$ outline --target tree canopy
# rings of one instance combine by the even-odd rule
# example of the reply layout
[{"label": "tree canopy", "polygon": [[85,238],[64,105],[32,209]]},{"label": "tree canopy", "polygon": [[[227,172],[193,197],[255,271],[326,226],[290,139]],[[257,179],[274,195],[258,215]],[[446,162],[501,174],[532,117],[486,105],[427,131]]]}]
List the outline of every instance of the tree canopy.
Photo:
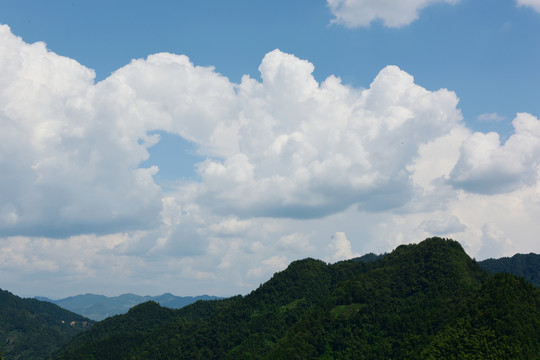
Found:
[{"label": "tree canopy", "polygon": [[56,359],[294,359],[444,359],[484,358],[489,359],[532,358],[540,352],[540,291],[519,277],[508,274],[491,275],[468,256],[456,241],[439,238],[430,238],[416,245],[401,246],[385,256],[362,261],[353,260],[330,264],[314,259],[296,261],[248,295],[213,301],[201,301],[179,310],[164,309],[155,303],[145,303],[134,308],[125,315],[110,318],[74,338]]}]

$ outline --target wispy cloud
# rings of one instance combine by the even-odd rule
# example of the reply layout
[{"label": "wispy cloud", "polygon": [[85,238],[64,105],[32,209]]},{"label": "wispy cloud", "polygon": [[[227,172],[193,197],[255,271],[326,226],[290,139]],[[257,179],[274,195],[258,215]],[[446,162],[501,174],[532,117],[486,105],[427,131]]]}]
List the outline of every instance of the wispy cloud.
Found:
[{"label": "wispy cloud", "polygon": [[499,122],[505,120],[505,117],[500,115],[496,113],[485,113],[478,116],[477,119],[482,122]]},{"label": "wispy cloud", "polygon": [[364,27],[369,26],[373,21],[381,20],[385,26],[397,28],[409,25],[414,21],[418,19],[420,11],[425,8],[436,3],[456,4],[460,0],[387,0],[383,1],[379,0],[327,0],[328,5],[335,18],[332,22],[342,24],[349,28]]},{"label": "wispy cloud", "polygon": [[529,7],[540,13],[540,0],[516,0],[518,5],[520,6],[524,6]]},{"label": "wispy cloud", "polygon": [[[460,0],[326,0],[331,12],[335,17],[332,22],[350,28],[369,27],[373,22],[380,21],[387,27],[394,28],[401,28],[409,25],[418,19],[422,10],[427,7],[443,3],[451,5],[457,4]],[[537,12],[540,12],[540,0],[515,0],[518,6],[530,7]]]}]

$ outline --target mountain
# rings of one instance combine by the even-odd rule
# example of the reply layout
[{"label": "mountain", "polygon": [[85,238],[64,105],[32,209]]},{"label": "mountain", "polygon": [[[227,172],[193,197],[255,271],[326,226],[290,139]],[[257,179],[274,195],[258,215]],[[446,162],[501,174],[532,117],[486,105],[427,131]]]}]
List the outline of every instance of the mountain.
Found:
[{"label": "mountain", "polygon": [[93,321],[64,309],[56,305],[34,299],[24,299],[4,290],[0,290],[0,352],[6,360],[30,360],[47,359],[64,345],[75,335],[93,326]]},{"label": "mountain", "polygon": [[463,359],[468,358],[489,359],[536,359],[540,346],[540,292],[522,279],[507,274],[489,275],[465,254],[457,242],[434,238],[417,245],[401,246],[380,261],[380,267],[340,284],[330,297],[313,309],[282,338],[265,358],[272,359],[318,358],[325,359]]},{"label": "mountain", "polygon": [[[540,255],[532,253],[527,254],[517,254],[511,257],[504,257],[496,259],[491,258],[478,262],[478,265],[491,273],[510,273],[521,277],[528,281],[540,289]],[[354,261],[371,262],[380,259],[387,254],[380,254],[378,255],[371,253],[352,259]]]},{"label": "mountain", "polygon": [[[195,359],[200,358],[208,359],[217,358],[231,352],[233,359],[237,352],[258,354],[267,352],[275,340],[283,336],[290,326],[299,320],[306,310],[326,296],[337,283],[364,270],[368,266],[363,263],[344,263],[336,268],[327,266],[324,262],[312,259],[292,262],[286,271],[277,274],[265,284],[245,297],[239,296],[217,301],[200,301],[178,310],[165,309],[152,302],[139,305],[131,309],[127,314],[106,319],[95,325],[95,330],[84,336],[75,337],[58,359],[85,359],[94,357],[101,359],[129,358],[134,355],[143,358],[168,359],[175,358]],[[138,329],[132,329],[135,323]]]},{"label": "mountain", "polygon": [[478,264],[483,268],[492,273],[510,273],[521,277],[530,282],[538,288],[540,288],[540,255],[532,253],[528,254],[517,254],[511,257],[505,257],[497,259],[489,259],[481,261]]},{"label": "mountain", "polygon": [[43,297],[36,297],[36,299],[53,303],[63,308],[97,321],[100,321],[108,317],[125,313],[134,306],[147,301],[155,301],[165,307],[177,309],[193,303],[199,300],[209,300],[220,299],[217,297],[205,295],[194,297],[179,297],[168,293],[156,297],[148,296],[141,296],[133,294],[125,294],[115,297],[109,297],[102,295],[90,294],[78,295],[57,300],[53,300]]},{"label": "mountain", "polygon": [[378,255],[373,253],[369,253],[362,256],[351,259],[352,261],[367,262],[373,262],[382,258],[387,254],[380,254]]},{"label": "mountain", "polygon": [[432,237],[416,245],[403,245],[381,258],[366,262],[353,260],[330,264],[314,259],[297,260],[248,295],[213,301],[200,301],[178,310],[167,309],[154,302],[147,302],[132,308],[127,314],[109,318],[97,324],[90,331],[79,334],[57,355],[56,359],[226,359],[465,359],[469,358],[510,359],[534,359],[540,352],[540,291],[524,280],[511,274],[490,274],[469,257],[456,241]]}]

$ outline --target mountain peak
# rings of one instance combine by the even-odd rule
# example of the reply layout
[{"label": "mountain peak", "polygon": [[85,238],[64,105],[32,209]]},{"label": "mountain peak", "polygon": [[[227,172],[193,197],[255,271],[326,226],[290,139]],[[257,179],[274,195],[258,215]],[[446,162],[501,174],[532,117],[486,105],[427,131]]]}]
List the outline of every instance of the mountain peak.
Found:
[{"label": "mountain peak", "polygon": [[296,261],[248,295],[212,302],[200,302],[176,311],[163,308],[155,303],[146,303],[138,306],[125,315],[108,319],[74,339],[60,359],[85,358],[115,359],[120,358],[145,359],[150,353],[157,359],[190,359],[194,358],[217,359],[389,359],[432,359],[431,354],[445,354],[435,358],[487,358],[495,354],[494,359],[535,358],[540,350],[540,299],[538,290],[513,276],[491,276],[468,256],[457,241],[435,237],[416,244],[400,246],[377,261],[365,262],[352,260],[330,264],[310,258]]}]

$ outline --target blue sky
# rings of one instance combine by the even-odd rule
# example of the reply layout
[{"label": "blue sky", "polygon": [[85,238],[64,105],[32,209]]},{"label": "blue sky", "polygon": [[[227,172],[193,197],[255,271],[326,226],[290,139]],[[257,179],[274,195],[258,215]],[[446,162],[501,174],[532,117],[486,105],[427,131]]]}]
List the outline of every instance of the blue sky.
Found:
[{"label": "blue sky", "polygon": [[386,1],[365,0],[231,1],[211,0],[161,1],[155,5],[144,1],[45,1],[5,0],[0,3],[0,24],[6,25],[0,38],[3,92],[0,96],[0,121],[4,144],[0,149],[0,168],[7,176],[0,180],[0,273],[17,275],[1,287],[23,295],[65,296],[83,292],[156,294],[167,291],[182,295],[245,293],[293,260],[308,256],[333,261],[364,253],[388,251],[400,243],[415,242],[434,234],[460,240],[470,255],[481,258],[540,251],[534,240],[539,212],[540,111],[540,2],[534,0]]}]

